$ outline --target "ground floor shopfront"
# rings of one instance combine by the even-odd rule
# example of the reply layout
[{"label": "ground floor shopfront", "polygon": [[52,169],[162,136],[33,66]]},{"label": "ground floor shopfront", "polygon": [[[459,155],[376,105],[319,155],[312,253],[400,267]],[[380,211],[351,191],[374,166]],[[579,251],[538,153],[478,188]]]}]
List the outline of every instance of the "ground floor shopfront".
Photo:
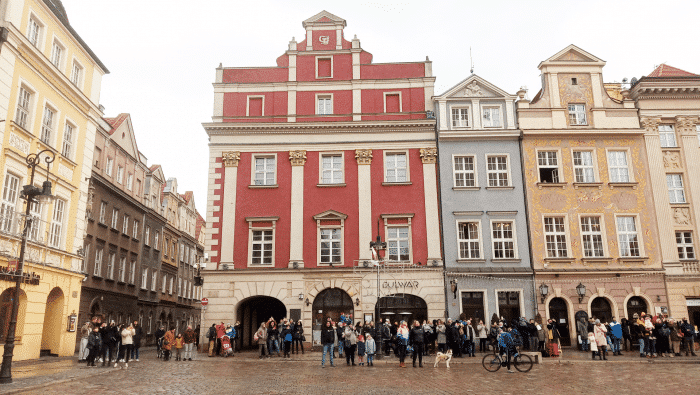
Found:
[{"label": "ground floor shopfront", "polygon": [[[582,317],[587,320],[590,316],[597,318],[604,322],[608,322],[614,317],[619,321],[623,318],[632,319],[635,313],[639,315],[643,312],[649,314],[668,314],[668,301],[663,271],[651,271],[649,272],[619,272],[547,273],[539,272],[535,273],[535,285],[542,302],[538,304],[538,314],[545,320],[552,319],[556,322],[561,338],[561,346],[572,346],[578,344],[578,335],[575,322]],[[543,296],[540,287],[546,284],[547,294]]]},{"label": "ground floor shopfront", "polygon": [[666,277],[666,284],[668,292],[669,304],[669,314],[677,319],[687,318],[691,324],[700,328],[700,272],[696,270],[690,271],[686,270],[686,273],[677,276],[671,275]]},{"label": "ground floor shopfront", "polygon": [[[444,280],[441,268],[423,267],[380,270],[368,268],[298,269],[215,271],[201,272],[204,278],[203,297],[208,298],[208,304],[203,311],[203,328],[222,322],[227,323],[241,322],[241,347],[246,348],[255,346],[253,335],[260,324],[271,317],[278,321],[287,318],[302,322],[307,343],[319,343],[322,324],[329,318],[337,322],[342,314],[353,316],[353,322],[364,321],[376,322],[388,319],[392,322],[419,320],[432,320],[444,317]],[[201,335],[203,342],[206,332],[204,328]]]}]

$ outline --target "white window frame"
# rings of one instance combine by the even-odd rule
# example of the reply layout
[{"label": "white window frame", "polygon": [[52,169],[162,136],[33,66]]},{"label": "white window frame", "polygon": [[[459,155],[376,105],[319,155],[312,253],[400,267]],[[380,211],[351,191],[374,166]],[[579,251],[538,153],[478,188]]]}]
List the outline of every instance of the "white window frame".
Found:
[{"label": "white window frame", "polygon": [[265,96],[263,95],[249,95],[248,97],[247,95],[246,106],[246,116],[250,116],[250,100],[252,99],[256,99],[261,98],[262,100],[262,104],[261,102],[262,107],[261,112],[261,116],[265,116]]},{"label": "white window frame", "polygon": [[110,248],[107,265],[107,278],[111,280],[114,280],[114,270],[116,255],[116,251],[112,251]]},{"label": "white window frame", "polygon": [[[316,115],[334,115],[334,93],[317,93],[315,96],[315,101]],[[324,103],[327,104],[322,107],[319,106],[321,100],[325,101],[329,101],[329,103]]]},{"label": "white window frame", "polygon": [[538,183],[545,184],[549,183],[542,181],[540,171],[541,168],[546,168],[553,169],[556,167],[550,164],[549,165],[550,159],[549,157],[546,158],[547,164],[542,166],[540,163],[539,153],[552,152],[556,153],[556,158],[557,180],[550,183],[556,184],[565,183],[564,175],[562,165],[562,154],[561,149],[553,148],[543,148],[537,150],[535,159],[537,164],[537,169]]},{"label": "white window frame", "polygon": [[[411,182],[410,173],[410,161],[409,150],[383,150],[384,183],[407,183]],[[389,181],[387,174],[388,167],[387,156],[391,155],[404,155],[406,162],[406,169],[405,167],[406,175],[406,181],[398,181],[398,179],[394,181]],[[400,169],[399,167],[395,169]]]},{"label": "white window frame", "polygon": [[[278,158],[276,153],[272,153],[270,154],[255,154],[251,156],[251,186],[266,187],[273,186],[277,185],[277,177],[278,173],[277,169],[278,165]],[[274,160],[274,167],[272,171],[274,175],[274,180],[272,184],[266,184],[267,179],[266,175],[270,172],[267,168],[267,164],[265,164],[265,169],[262,173],[266,176],[263,179],[264,184],[256,184],[256,159],[262,159],[273,158]]]},{"label": "white window frame", "polygon": [[[488,188],[497,188],[512,187],[511,167],[510,158],[509,154],[503,153],[493,153],[485,155],[486,165],[486,172],[487,176],[486,180]],[[489,169],[489,158],[500,158],[505,156],[505,162],[506,170],[493,170]],[[491,185],[491,180],[489,176],[491,174],[501,174],[505,172],[506,178],[506,185]]]},{"label": "white window frame", "polygon": [[118,229],[118,223],[119,213],[119,209],[115,208],[113,208],[113,211],[111,221],[111,227],[114,229]]},{"label": "white window frame", "polygon": [[124,178],[123,180],[124,173],[124,169],[121,165],[117,165],[117,181],[119,184],[123,184]]},{"label": "white window frame", "polygon": [[146,290],[148,289],[148,268],[146,267],[147,268],[143,268],[142,273],[141,285],[141,289]]},{"label": "white window frame", "polygon": [[387,113],[386,107],[387,101],[387,96],[392,95],[398,95],[399,97],[399,113],[403,113],[402,102],[402,92],[400,91],[391,91],[389,92],[383,92],[384,113]]},{"label": "white window frame", "polygon": [[[595,149],[575,149],[571,151],[572,159],[572,163],[574,179],[574,183],[594,183],[599,182],[599,177],[597,165],[597,159],[595,153]],[[591,158],[591,164],[589,165],[581,164],[577,165],[575,154],[578,153],[586,153],[590,154]],[[586,177],[585,172],[588,168],[592,172],[593,180],[589,180],[585,179]],[[581,182],[578,178],[577,170],[581,170],[584,178]]]},{"label": "white window frame", "polygon": [[126,182],[126,186],[129,191],[132,191],[133,187],[133,174],[128,172]]},{"label": "white window frame", "polygon": [[524,305],[524,301],[523,299],[524,293],[522,288],[507,288],[503,289],[499,288],[494,290],[495,305],[496,311],[496,315],[500,317],[500,312],[499,293],[504,292],[514,292],[519,294],[519,298],[520,312],[522,316],[525,312]]},{"label": "white window frame", "polygon": [[[481,104],[481,111],[480,115],[482,128],[486,129],[487,128],[504,128],[503,115],[503,109],[502,105],[498,104]],[[499,123],[497,125],[493,125],[493,118],[491,121],[491,125],[486,125],[486,121],[484,116],[486,110],[494,110],[494,109],[498,111],[498,118],[495,120]],[[492,111],[490,111],[490,115],[493,115]]]},{"label": "white window frame", "polygon": [[[570,238],[568,215],[566,214],[549,213],[542,215],[542,225],[545,259],[559,259],[561,258],[568,259],[572,257],[570,244],[571,236]],[[550,256],[550,252],[547,246],[547,236],[562,236],[565,238],[564,242],[565,246],[564,255],[557,245],[554,256]],[[547,229],[546,220],[547,218],[560,219],[563,221],[564,232],[560,232],[556,231],[552,232],[547,232],[546,227]],[[554,242],[559,245],[559,241],[555,240]],[[556,227],[556,224],[552,225]]]},{"label": "white window frame", "polygon": [[[643,234],[640,230],[640,223],[638,214],[615,214],[615,224],[616,236],[618,247],[618,253],[621,258],[638,258],[645,257]],[[626,234],[635,234],[637,238],[637,242],[639,251],[639,255],[623,255],[623,248],[621,240],[621,236]],[[632,218],[634,222],[635,229],[634,233],[629,231],[625,231],[621,232],[618,227],[618,218]]]},{"label": "white window frame", "polygon": [[[51,53],[50,62],[60,71],[62,70],[66,53],[66,46],[54,35],[53,37]],[[58,59],[55,58],[57,53],[56,49],[58,49]]]},{"label": "white window frame", "polygon": [[118,272],[118,281],[121,282],[125,282],[126,278],[126,256],[124,255],[120,257]]},{"label": "white window frame", "polygon": [[129,225],[128,227],[129,221],[129,215],[125,213],[123,216],[122,225],[122,233],[128,235]]},{"label": "white window frame", "polygon": [[[480,219],[458,219],[456,222],[456,228],[458,261],[484,261],[483,245],[482,228]],[[464,224],[465,225],[472,224],[476,224],[477,239],[467,238],[460,238],[460,226]],[[469,246],[468,250],[471,252],[475,252],[479,255],[477,257],[469,256],[466,257],[462,255],[461,243],[478,243],[478,248],[474,249]]]},{"label": "white window frame", "polygon": [[[631,163],[631,159],[630,150],[626,148],[619,149],[611,148],[607,148],[606,151],[606,158],[608,165],[608,177],[610,183],[631,183],[635,182]],[[617,165],[613,166],[611,163],[611,159],[610,154],[624,151],[626,164],[628,179],[627,181],[613,180],[613,169],[621,169],[624,167]]]},{"label": "white window frame", "polygon": [[70,80],[77,88],[82,88],[84,79],[85,71],[85,67],[74,57],[72,60]]},{"label": "white window frame", "polygon": [[49,238],[48,243],[50,247],[56,248],[60,248],[63,234],[63,224],[65,220],[66,208],[68,206],[67,201],[60,199],[55,199],[53,206],[53,211],[51,223],[50,227]]},{"label": "white window frame", "polygon": [[2,209],[0,210],[0,214],[2,217],[2,221],[0,221],[0,229],[6,232],[10,233],[14,232],[15,217],[14,214],[16,210],[17,202],[20,192],[22,178],[12,173],[8,172],[5,174],[2,195]]},{"label": "white window frame", "polygon": [[64,131],[62,137],[62,141],[61,154],[68,159],[72,159],[74,152],[73,148],[74,144],[73,142],[76,134],[77,129],[73,123],[66,121],[64,125]]},{"label": "white window frame", "polygon": [[[345,170],[344,151],[336,151],[334,152],[323,152],[319,153],[319,184],[328,185],[345,184]],[[324,171],[327,169],[324,169],[324,157],[336,158],[340,157],[340,179],[335,179],[334,174],[339,170],[328,169],[331,173],[331,182],[324,182]],[[332,166],[332,159],[331,164]]]},{"label": "white window frame", "polygon": [[[315,75],[316,79],[330,79],[334,78],[334,57],[332,56],[316,56],[315,59]],[[319,67],[318,67],[320,59],[330,59],[331,61],[331,69],[330,76],[319,76]]]},{"label": "white window frame", "polygon": [[[471,106],[450,106],[450,121],[451,129],[464,129],[471,128]],[[466,113],[466,123],[462,117]]]},{"label": "white window frame", "polygon": [[[27,31],[26,36],[29,42],[41,51],[43,49],[44,35],[46,28],[46,24],[32,11],[30,11],[27,27]],[[32,30],[33,26],[32,23],[33,21],[36,27],[34,34],[32,34]]]},{"label": "white window frame", "polygon": [[172,276],[170,276],[168,287],[168,294],[171,295],[173,294],[173,289],[174,277]]},{"label": "white window frame", "polygon": [[162,291],[160,291],[164,294],[166,293],[167,285],[167,275],[165,274],[163,274],[162,279]]},{"label": "white window frame", "polygon": [[[46,145],[51,147],[55,146],[52,144],[56,134],[56,125],[59,114],[55,107],[46,102],[44,105],[44,109],[42,112],[40,137],[40,141]],[[48,124],[47,122],[47,114],[51,114]]]},{"label": "white window frame", "polygon": [[136,260],[132,257],[129,264],[129,284],[134,284],[135,282],[136,262]]},{"label": "white window frame", "polygon": [[106,215],[107,203],[103,201],[101,201],[99,218],[99,222],[103,224],[106,224]]},{"label": "white window frame", "polygon": [[22,83],[19,87],[19,91],[17,99],[16,109],[14,121],[17,125],[27,131],[31,130],[32,124],[32,112],[35,95],[35,90],[29,88],[26,84]]},{"label": "white window frame", "polygon": [[588,125],[587,118],[586,108],[586,104],[578,103],[569,103],[567,107],[568,113],[569,124],[576,126],[583,126]]},{"label": "white window frame", "polygon": [[[675,230],[676,243],[679,257],[680,260],[697,260],[697,256],[695,252],[694,245],[694,241],[693,232],[689,230]],[[690,239],[690,242],[687,242],[687,239]],[[680,242],[679,239],[679,233],[680,235]]]},{"label": "white window frame", "polygon": [[114,159],[108,156],[107,157],[105,169],[105,173],[110,177],[112,177],[112,173],[114,161]]},{"label": "white window frame", "polygon": [[103,257],[104,247],[100,247],[99,244],[96,248],[96,253],[94,262],[93,275],[94,276],[102,277],[102,261]]},{"label": "white window frame", "polygon": [[81,273],[88,274],[87,270],[87,266],[88,260],[91,250],[91,243],[90,245],[89,243],[84,245],[84,251],[83,260],[81,266]]},{"label": "white window frame", "polygon": [[[344,257],[345,252],[344,245],[345,238],[344,229],[344,222],[346,217],[339,216],[335,216],[315,217],[317,224],[317,266],[343,266],[345,262]],[[332,230],[336,228],[339,232],[340,254],[340,261],[327,263],[322,262],[322,245],[325,241],[322,237],[323,231]],[[324,221],[339,221],[341,224],[325,225],[323,224]],[[333,255],[332,252],[333,248],[331,243],[330,249],[331,251],[331,260]],[[325,239],[331,242],[336,239]]]},{"label": "white window frame", "polygon": [[135,219],[131,222],[133,223],[132,228],[132,237],[134,238],[138,238],[138,234],[140,223],[141,222]]},{"label": "white window frame", "polygon": [[155,231],[154,236],[154,243],[153,247],[157,250],[160,250],[159,245],[159,232],[157,231]]},{"label": "white window frame", "polygon": [[683,175],[679,173],[670,173],[666,175],[666,181],[669,200],[671,204],[683,204],[687,203],[684,188]]},{"label": "white window frame", "polygon": [[[408,227],[408,237],[409,259],[408,261],[392,261],[389,263],[413,264],[414,262],[413,246],[412,227],[413,214],[386,214],[382,216],[384,223],[384,239],[387,242],[386,259],[389,260],[389,250],[390,246],[389,229],[391,228]],[[405,220],[405,223],[397,223],[389,224],[389,219],[398,219]],[[399,252],[399,258],[400,256],[400,250]]]},{"label": "white window frame", "polygon": [[152,273],[151,280],[151,286],[150,290],[153,292],[157,291],[156,290],[157,282],[157,274],[158,274],[155,268],[154,268]]},{"label": "white window frame", "polygon": [[[247,267],[274,267],[276,263],[276,222],[280,219],[277,217],[250,217],[246,218],[249,227],[248,240],[248,248]],[[257,264],[253,264],[253,236],[256,231],[272,231],[272,256],[270,264],[263,263],[264,248],[261,247],[261,263]],[[259,223],[271,223],[271,226],[253,226]],[[261,245],[265,245],[264,241],[263,239]]]},{"label": "white window frame", "polygon": [[[582,256],[583,259],[592,259],[609,257],[608,248],[608,243],[604,218],[604,215],[599,213],[586,213],[578,215],[578,224],[580,233],[580,237]],[[602,255],[586,255],[586,237],[590,237],[592,241],[595,236],[599,236],[601,245]],[[600,231],[596,232],[592,230],[584,230],[584,218],[597,218],[600,226]],[[596,249],[592,247],[591,252],[593,253]],[[590,226],[590,221],[585,225]]]},{"label": "white window frame", "polygon": [[658,125],[658,129],[661,147],[664,148],[677,148],[678,146],[674,126],[668,124]]},{"label": "white window frame", "polygon": [[150,226],[146,226],[145,229],[144,243],[145,245],[150,246]]},{"label": "white window frame", "polygon": [[[517,260],[520,259],[518,249],[517,234],[516,223],[515,219],[490,219],[490,235],[492,251],[492,261],[498,262],[501,261]],[[512,238],[496,238],[494,235],[494,225],[499,223],[509,223],[511,226]],[[497,249],[496,244],[498,242],[504,243],[513,242],[513,257],[509,257],[497,258],[496,253]]]},{"label": "white window frame", "polygon": [[[478,180],[477,163],[477,159],[476,155],[470,154],[453,154],[452,157],[453,184],[453,188],[478,188],[479,186]],[[472,170],[456,170],[456,158],[472,158]],[[465,185],[457,185],[458,181],[457,174],[464,174],[465,176],[464,181]],[[473,177],[473,185],[467,185],[467,175],[472,173]],[[466,169],[466,160],[464,166]]]}]

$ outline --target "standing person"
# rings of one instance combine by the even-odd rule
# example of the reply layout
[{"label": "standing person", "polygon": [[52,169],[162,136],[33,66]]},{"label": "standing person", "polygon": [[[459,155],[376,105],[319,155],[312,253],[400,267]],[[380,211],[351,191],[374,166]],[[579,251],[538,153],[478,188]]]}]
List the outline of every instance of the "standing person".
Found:
[{"label": "standing person", "polygon": [[[626,318],[622,318],[620,322],[621,323],[622,337],[622,344],[625,351],[631,351],[632,343],[630,327],[629,322]],[[629,349],[628,346],[628,341],[629,343]]]},{"label": "standing person", "polygon": [[87,366],[95,367],[95,360],[102,348],[102,337],[97,326],[95,326],[90,334],[88,338],[88,343],[87,347],[89,351],[87,358]]},{"label": "standing person", "polygon": [[322,361],[322,368],[326,368],[325,367],[326,352],[330,355],[330,360],[331,366],[335,366],[333,359],[333,345],[335,341],[336,333],[335,329],[332,326],[330,321],[326,321],[326,326],[322,329],[321,334],[321,342],[323,346]]},{"label": "standing person", "polygon": [[[200,335],[200,331],[201,329],[199,323],[194,330],[196,336],[195,337],[195,346],[197,351],[199,351]],[[239,329],[238,327],[237,329]],[[237,323],[238,325],[238,322]]]},{"label": "standing person", "polygon": [[339,342],[343,341],[345,350],[346,364],[350,365],[352,361],[352,366],[355,366],[355,356],[357,341],[357,332],[354,330],[352,325],[345,325],[345,329],[343,333],[342,340],[339,338]]},{"label": "standing person", "polygon": [[[390,355],[391,341],[391,337],[392,337],[391,333],[390,322],[387,318],[385,322],[382,326],[381,331],[381,338],[380,336],[378,347],[381,347],[383,342],[385,355],[388,356]],[[381,352],[381,349],[378,351]]]},{"label": "standing person", "polygon": [[447,341],[446,334],[446,328],[442,320],[438,320],[438,323],[436,328],[437,336],[438,350],[443,353],[447,352],[446,351],[446,345]]},{"label": "standing person", "polygon": [[139,354],[141,342],[143,334],[142,328],[139,324],[138,321],[134,321],[133,326],[132,326],[134,330],[133,343],[131,351],[131,360],[138,362],[139,360]]},{"label": "standing person", "polygon": [[167,331],[163,337],[164,361],[169,361],[171,355],[171,351],[175,341],[175,328],[171,327],[169,331]]},{"label": "standing person", "polygon": [[680,345],[683,335],[680,328],[674,319],[670,317],[668,324],[670,331],[669,337],[670,343],[670,357],[680,356]]},{"label": "standing person", "polygon": [[192,355],[194,354],[193,350],[195,346],[196,342],[196,337],[197,339],[196,333],[191,326],[188,326],[184,333],[183,337],[185,348],[184,359],[187,360],[192,361]]},{"label": "standing person", "polygon": [[[259,350],[260,354],[259,356],[260,360],[266,356],[265,349],[267,344],[267,330],[265,322],[262,322],[260,326],[254,335],[253,340],[258,342]],[[268,348],[267,356],[270,357],[269,349]]]},{"label": "standing person", "polygon": [[609,324],[610,328],[610,332],[612,343],[612,347],[613,355],[618,355],[618,356],[622,355],[620,351],[620,341],[623,337],[623,332],[621,324],[617,322],[615,317],[612,317],[612,321]]},{"label": "standing person", "polygon": [[475,339],[477,339],[475,331],[471,320],[468,320],[466,325],[464,326],[464,330],[466,338],[467,348],[466,346],[467,351],[467,355],[471,357],[475,357]]},{"label": "standing person", "polygon": [[[102,365],[104,368],[108,363],[112,363],[113,358],[116,359],[115,350],[114,348],[116,343],[116,327],[114,324],[113,320],[109,327],[105,322],[100,329],[100,333],[102,337],[102,350],[101,348]],[[109,358],[106,356],[109,355]]]},{"label": "standing person", "polygon": [[430,339],[432,335],[433,330],[429,323],[425,320],[424,320],[422,325],[424,333],[424,338],[423,355],[428,357],[429,353],[430,343]]},{"label": "standing person", "polygon": [[598,350],[599,360],[607,360],[606,354],[607,350],[607,340],[606,336],[607,330],[605,326],[601,323],[599,319],[595,319],[594,332],[595,339]]},{"label": "standing person", "polygon": [[477,326],[478,337],[479,341],[479,349],[481,353],[487,352],[487,328],[484,323],[483,320],[479,320],[479,322]]},{"label": "standing person", "polygon": [[371,334],[368,334],[367,338],[365,342],[365,348],[367,355],[367,366],[373,366],[373,361],[377,350],[376,345],[376,343]]},{"label": "standing person", "polygon": [[283,342],[283,352],[284,358],[290,358],[290,352],[292,344],[293,336],[292,331],[289,324],[286,324],[280,335],[281,339]]},{"label": "standing person", "polygon": [[685,355],[688,356],[690,351],[692,356],[697,356],[694,350],[694,341],[695,331],[692,325],[688,322],[687,318],[683,318],[681,328],[683,335],[683,340],[685,351]]},{"label": "standing person", "polygon": [[416,366],[416,357],[418,357],[420,367],[423,367],[422,362],[425,334],[423,327],[420,324],[418,320],[414,320],[414,324],[409,333],[409,338],[408,343],[413,347],[413,351],[412,358],[414,369]]},{"label": "standing person", "polygon": [[547,337],[546,332],[546,328],[541,325],[542,324],[536,324],[537,333],[538,345],[538,351],[542,352],[543,351],[545,350],[545,341]]},{"label": "standing person", "polygon": [[644,321],[644,332],[646,337],[647,349],[647,358],[657,358],[656,349],[656,336],[654,332],[654,325],[649,315],[646,315]]},{"label": "standing person", "polygon": [[220,324],[215,326],[216,332],[216,349],[215,354],[218,355],[222,355],[222,341],[226,331],[226,327],[222,321]]},{"label": "standing person", "polygon": [[276,322],[271,318],[268,324],[267,335],[268,347],[267,345],[268,351],[268,355],[272,356],[272,352],[276,352],[278,357],[280,356],[280,352],[278,340],[279,338],[279,333]]},{"label": "standing person", "polygon": [[366,346],[365,339],[363,335],[359,335],[358,338],[357,343],[357,347],[358,365],[360,366],[364,366],[364,359],[366,351]]},{"label": "standing person", "polygon": [[293,340],[292,353],[294,353],[296,347],[296,354],[300,353],[299,352],[299,347],[301,347],[301,353],[304,354],[304,343],[305,339],[302,321],[300,319],[294,328]]},{"label": "standing person", "polygon": [[214,353],[216,346],[216,324],[212,324],[212,325],[209,329],[207,335],[208,340],[209,338],[209,343],[208,356],[211,357],[215,354]]},{"label": "standing person", "polygon": [[155,337],[157,349],[157,352],[158,358],[161,358],[163,353],[162,350],[162,339],[164,336],[166,332],[164,326],[161,325],[157,331],[155,333]]},{"label": "standing person", "polygon": [[[127,327],[124,327],[120,333],[121,339],[120,362],[123,357],[124,365],[123,369],[127,369],[128,367],[129,358],[131,354],[133,343],[133,338],[136,332],[134,328],[131,324]],[[115,368],[117,367],[117,363],[115,363]]]},{"label": "standing person", "polygon": [[586,322],[583,316],[579,318],[576,324],[579,338],[581,343],[581,351],[586,352],[588,351],[588,338],[587,334],[588,332]]},{"label": "standing person", "polygon": [[[345,322],[343,321],[339,321],[336,325],[336,339],[337,339],[335,343],[337,343],[338,353],[339,358],[343,358],[344,354],[344,343],[342,340],[343,335],[345,327]],[[345,316],[340,316],[343,317]]]},{"label": "standing person", "polygon": [[92,331],[91,325],[88,320],[81,328],[81,339],[79,351],[79,357],[78,362],[82,362],[86,361],[89,351],[88,346],[89,337]]},{"label": "standing person", "polygon": [[175,339],[174,346],[175,346],[176,354],[176,361],[181,361],[182,354],[182,350],[184,346],[184,340],[182,334],[178,334]]},{"label": "standing person", "polygon": [[398,351],[400,362],[400,367],[405,368],[405,360],[408,342],[409,340],[409,331],[407,325],[405,321],[401,321],[401,323],[397,331],[397,341]]}]

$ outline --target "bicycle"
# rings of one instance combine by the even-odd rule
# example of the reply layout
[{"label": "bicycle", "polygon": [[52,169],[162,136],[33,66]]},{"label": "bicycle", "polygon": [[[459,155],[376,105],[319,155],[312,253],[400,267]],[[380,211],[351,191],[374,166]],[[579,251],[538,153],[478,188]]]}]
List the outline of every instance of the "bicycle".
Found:
[{"label": "bicycle", "polygon": [[[492,354],[486,354],[482,360],[482,365],[488,372],[497,372],[506,361],[499,352]],[[512,359],[512,363],[518,371],[525,373],[531,370],[533,366],[533,363],[531,357],[527,355],[522,355],[518,352],[516,352]]]}]

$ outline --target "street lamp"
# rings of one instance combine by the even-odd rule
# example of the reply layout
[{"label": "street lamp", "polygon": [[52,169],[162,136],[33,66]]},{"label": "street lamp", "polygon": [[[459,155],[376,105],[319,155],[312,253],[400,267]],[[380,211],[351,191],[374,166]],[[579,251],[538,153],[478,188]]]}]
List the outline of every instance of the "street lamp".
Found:
[{"label": "street lamp", "polygon": [[582,283],[578,283],[580,284],[576,287],[576,291],[578,295],[579,299],[579,303],[581,303],[586,294],[586,288]]},{"label": "street lamp", "polygon": [[548,287],[546,284],[542,283],[539,288],[541,296],[541,301],[543,304],[548,294]]},{"label": "street lamp", "polygon": [[455,278],[450,281],[451,292],[452,290],[453,295],[453,299],[456,299],[457,289],[458,284]]},{"label": "street lamp", "polygon": [[[9,326],[7,336],[5,342],[2,363],[0,370],[0,384],[12,383],[11,367],[15,342],[15,334],[19,307],[20,287],[23,276],[24,257],[25,255],[28,233],[31,228],[33,218],[30,214],[32,203],[48,203],[52,201],[51,189],[52,185],[49,179],[50,169],[50,165],[55,159],[55,154],[50,149],[46,149],[34,154],[29,154],[26,158],[27,167],[31,169],[31,173],[29,185],[24,185],[20,196],[26,200],[26,206],[24,220],[24,226],[22,231],[21,246],[18,262],[18,267],[15,273],[15,287]],[[41,155],[46,153],[43,159],[47,167],[47,179],[40,188],[33,185],[36,167],[41,163]]]}]

